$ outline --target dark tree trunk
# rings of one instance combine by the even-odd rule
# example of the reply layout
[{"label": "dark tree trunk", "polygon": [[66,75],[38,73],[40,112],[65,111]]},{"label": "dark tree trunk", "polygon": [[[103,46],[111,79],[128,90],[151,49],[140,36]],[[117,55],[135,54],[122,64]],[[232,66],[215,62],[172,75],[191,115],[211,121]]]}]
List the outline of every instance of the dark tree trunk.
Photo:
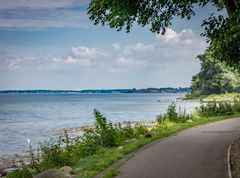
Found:
[{"label": "dark tree trunk", "polygon": [[237,8],[236,4],[234,0],[224,0],[224,2],[228,15],[228,17],[231,17],[232,16],[235,11],[236,13]]}]

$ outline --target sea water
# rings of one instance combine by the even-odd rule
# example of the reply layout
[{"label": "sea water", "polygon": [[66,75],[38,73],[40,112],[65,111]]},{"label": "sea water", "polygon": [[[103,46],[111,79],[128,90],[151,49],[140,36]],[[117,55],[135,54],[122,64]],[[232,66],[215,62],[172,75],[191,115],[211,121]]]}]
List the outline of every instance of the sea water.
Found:
[{"label": "sea water", "polygon": [[186,110],[188,113],[193,111],[196,106],[200,106],[198,102],[187,102],[177,100],[177,98],[183,96],[185,93],[171,94],[164,93],[164,94],[155,93],[141,94],[131,93],[133,94],[0,94],[0,155],[12,155],[16,153],[25,153],[28,149],[27,138],[31,140],[32,145],[36,148],[39,143],[49,139],[54,131],[66,128],[70,128],[94,124],[93,109],[95,108],[102,112],[107,119],[115,123],[117,122],[130,121],[144,121],[155,120],[156,116],[165,112],[168,106],[171,102],[175,101],[177,105],[177,110]]}]

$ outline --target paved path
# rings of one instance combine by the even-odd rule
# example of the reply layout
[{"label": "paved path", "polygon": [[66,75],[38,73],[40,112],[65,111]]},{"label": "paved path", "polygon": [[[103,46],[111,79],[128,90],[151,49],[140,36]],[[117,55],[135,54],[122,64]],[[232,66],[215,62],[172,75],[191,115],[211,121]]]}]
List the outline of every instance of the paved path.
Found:
[{"label": "paved path", "polygon": [[234,119],[230,119],[209,124],[204,126],[200,126],[183,131],[175,135],[158,141],[149,147],[136,153],[134,157],[124,164],[120,169],[120,173],[118,178],[228,178],[227,167],[227,150],[230,143],[233,138],[240,135],[240,118],[236,118]]}]

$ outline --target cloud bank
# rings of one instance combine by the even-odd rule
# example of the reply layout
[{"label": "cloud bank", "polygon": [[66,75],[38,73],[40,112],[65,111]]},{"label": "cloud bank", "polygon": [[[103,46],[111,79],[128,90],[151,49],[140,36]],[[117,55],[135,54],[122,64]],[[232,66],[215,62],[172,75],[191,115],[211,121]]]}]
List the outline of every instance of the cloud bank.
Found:
[{"label": "cloud bank", "polygon": [[87,12],[88,2],[87,0],[40,0],[42,1],[36,0],[30,0],[32,1],[26,0],[0,0],[0,28],[5,29],[32,29],[55,28],[64,28],[68,27],[75,28],[87,28],[93,26],[90,22],[86,13]]},{"label": "cloud bank", "polygon": [[[102,47],[96,46],[74,46],[69,49],[66,49],[65,53],[60,54],[56,51],[46,52],[37,52],[33,50],[15,50],[10,48],[0,51],[1,77],[0,88],[6,88],[7,83],[3,81],[11,78],[20,82],[21,80],[21,86],[24,83],[34,86],[47,86],[51,88],[72,88],[80,89],[87,88],[99,88],[99,86],[105,86],[105,88],[122,88],[131,86],[136,87],[140,86],[144,87],[155,86],[153,87],[168,86],[189,86],[192,75],[198,72],[200,66],[198,60],[194,58],[199,54],[203,53],[206,47],[205,41],[197,36],[191,29],[184,29],[178,33],[170,28],[166,32],[165,36],[156,35],[155,39],[150,43],[139,42],[134,44],[122,44],[118,43],[108,44]],[[39,80],[44,79],[43,81],[33,85],[35,79]]]}]

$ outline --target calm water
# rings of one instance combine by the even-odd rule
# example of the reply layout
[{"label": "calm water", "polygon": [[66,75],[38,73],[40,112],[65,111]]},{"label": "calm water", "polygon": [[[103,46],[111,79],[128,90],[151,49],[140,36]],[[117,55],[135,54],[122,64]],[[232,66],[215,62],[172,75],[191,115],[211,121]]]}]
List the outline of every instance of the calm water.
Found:
[{"label": "calm water", "polygon": [[[27,149],[27,144],[26,139],[29,138],[34,146],[38,145],[39,141],[43,141],[50,137],[50,132],[64,128],[78,127],[77,126],[93,124],[94,120],[92,112],[95,107],[102,112],[107,118],[113,122],[128,121],[154,120],[157,115],[166,111],[167,106],[178,97],[185,95],[183,94],[41,94],[37,95],[29,94],[13,94],[9,95],[3,94],[0,97],[0,155],[4,155],[18,153],[24,153]],[[177,108],[181,107],[181,110],[186,109],[187,112],[191,112],[200,103],[194,102],[177,102]]]}]

